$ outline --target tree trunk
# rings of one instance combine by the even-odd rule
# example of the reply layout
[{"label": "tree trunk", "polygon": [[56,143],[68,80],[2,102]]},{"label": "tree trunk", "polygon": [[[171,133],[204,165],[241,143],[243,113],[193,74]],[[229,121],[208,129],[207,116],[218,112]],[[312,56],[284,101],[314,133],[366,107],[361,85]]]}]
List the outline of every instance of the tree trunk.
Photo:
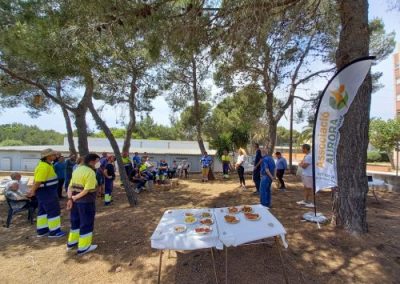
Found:
[{"label": "tree trunk", "polygon": [[388,157],[389,161],[391,165],[392,170],[396,169],[396,166],[394,162],[393,150],[391,149],[385,151]]},{"label": "tree trunk", "polygon": [[129,154],[131,140],[132,138],[133,131],[135,127],[136,121],[136,116],[135,118],[136,112],[135,113],[136,108],[135,97],[136,96],[137,88],[135,82],[134,76],[133,75],[132,80],[130,85],[129,106],[129,122],[126,128],[126,132],[122,151],[124,152],[128,152]]},{"label": "tree trunk", "polygon": [[[77,153],[73,137],[73,131],[70,117],[68,111],[64,105],[59,105],[62,111],[64,118],[66,126],[67,134],[68,146],[69,144],[69,150],[70,154],[72,154],[76,155]],[[61,93],[62,89],[61,82],[57,80],[56,87],[56,95],[58,99],[62,100],[62,96]]]},{"label": "tree trunk", "polygon": [[77,130],[78,140],[78,148],[79,154],[80,156],[84,156],[88,154],[89,153],[88,142],[88,134],[87,129],[86,116],[87,108],[85,107],[78,106],[78,108],[74,111],[75,121],[75,125]]},{"label": "tree trunk", "polygon": [[121,153],[117,142],[110,129],[109,128],[100,116],[97,111],[94,107],[92,103],[89,103],[89,110],[93,117],[96,123],[103,132],[109,141],[114,152],[119,170],[119,172],[127,197],[130,206],[134,206],[137,204],[137,200],[134,194],[133,188],[132,188],[127,175],[126,171],[125,171]]},{"label": "tree trunk", "polygon": [[192,56],[192,87],[193,91],[194,107],[194,113],[196,121],[196,133],[197,139],[201,153],[203,154],[206,150],[204,144],[204,142],[202,136],[202,128],[201,111],[199,99],[199,97],[197,85],[197,69],[196,60],[194,56]]},{"label": "tree trunk", "polygon": [[[366,198],[368,191],[368,183],[366,175],[367,150],[369,141],[368,137],[369,125],[369,112],[370,108],[372,84],[370,75],[369,74],[361,86],[349,110],[344,119],[344,123],[340,130],[340,138],[337,156],[338,187],[333,193],[333,224],[339,227],[344,227],[346,230],[355,235],[367,232]],[[340,40],[338,49],[336,55],[336,64],[339,69],[356,58],[369,55],[368,7],[368,0],[355,0],[351,1],[343,0],[337,0],[342,29],[340,35]]]},{"label": "tree trunk", "polygon": [[276,142],[277,134],[277,124],[274,119],[270,120],[269,118],[268,120],[268,125],[267,132],[266,145],[265,145],[267,148],[268,154],[273,155]]},{"label": "tree trunk", "polygon": [[294,101],[292,101],[290,108],[290,125],[289,148],[289,173],[292,174],[293,174],[293,128],[294,110]]},{"label": "tree trunk", "polygon": [[65,120],[67,132],[67,137],[69,146],[69,150],[70,154],[72,154],[76,155],[77,153],[75,146],[73,134],[73,131],[71,122],[68,111],[65,108],[61,107],[63,115]]}]

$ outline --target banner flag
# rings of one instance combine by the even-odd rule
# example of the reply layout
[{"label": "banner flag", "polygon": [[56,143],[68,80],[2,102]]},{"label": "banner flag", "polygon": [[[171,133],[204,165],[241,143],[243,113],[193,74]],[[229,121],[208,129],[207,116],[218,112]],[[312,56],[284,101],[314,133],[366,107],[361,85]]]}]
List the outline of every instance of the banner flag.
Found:
[{"label": "banner flag", "polygon": [[326,86],[318,104],[313,134],[313,155],[314,193],[322,189],[327,188],[338,187],[336,157],[339,140],[339,130],[343,123],[344,116],[347,112],[353,101],[359,89],[370,69],[372,63],[375,57],[364,57],[356,60],[350,63],[338,71]]}]

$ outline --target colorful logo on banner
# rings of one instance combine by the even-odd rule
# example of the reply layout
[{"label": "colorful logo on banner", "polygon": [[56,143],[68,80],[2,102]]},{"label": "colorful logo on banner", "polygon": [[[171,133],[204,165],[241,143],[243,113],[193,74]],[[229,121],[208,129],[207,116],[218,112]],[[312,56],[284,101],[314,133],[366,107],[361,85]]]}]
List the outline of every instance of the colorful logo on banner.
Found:
[{"label": "colorful logo on banner", "polygon": [[344,107],[348,107],[347,104],[349,99],[349,95],[348,94],[345,90],[345,85],[340,85],[340,87],[336,90],[331,92],[331,96],[329,100],[329,103],[332,108],[336,110],[340,110],[344,108]]}]

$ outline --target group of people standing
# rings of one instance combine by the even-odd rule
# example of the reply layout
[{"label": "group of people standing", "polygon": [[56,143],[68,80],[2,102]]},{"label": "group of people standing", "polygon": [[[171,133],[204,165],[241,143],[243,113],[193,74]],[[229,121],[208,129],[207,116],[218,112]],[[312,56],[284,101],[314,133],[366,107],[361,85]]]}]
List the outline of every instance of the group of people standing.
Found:
[{"label": "group of people standing", "polygon": [[[21,176],[18,172],[11,174],[11,179],[6,188],[6,195],[14,209],[26,206],[31,206],[38,209],[36,223],[37,237],[60,238],[67,234],[61,230],[61,210],[59,201],[62,196],[62,190],[64,186],[67,191],[68,200],[65,208],[70,211],[70,229],[67,244],[67,251],[77,248],[77,254],[81,255],[96,249],[97,245],[92,245],[92,240],[96,208],[95,203],[97,192],[102,183],[98,180],[104,178],[106,196],[111,194],[113,181],[115,177],[115,171],[113,164],[115,157],[106,153],[100,158],[97,154],[91,153],[78,159],[73,155],[66,161],[61,154],[50,149],[46,149],[41,152],[41,157],[34,171],[33,184],[29,190],[26,183],[21,182]],[[109,196],[104,201],[112,201]]]},{"label": "group of people standing", "polygon": [[[284,192],[286,188],[283,178],[287,165],[286,159],[282,155],[280,152],[275,152],[276,162],[268,152],[266,148],[260,149],[259,144],[255,143],[254,146],[255,154],[253,172],[253,180],[257,190],[253,193],[260,195],[260,203],[267,207],[271,207],[271,185],[276,176],[280,184],[279,189]],[[245,165],[247,155],[245,150],[243,148],[239,148],[236,161],[233,167],[236,169],[239,179],[240,187],[243,191],[247,190],[246,186],[245,171],[244,165]],[[223,177],[228,179],[230,169],[232,169],[232,163],[227,150],[224,150],[221,159],[223,167]]]},{"label": "group of people standing", "polygon": [[[255,143],[254,147],[255,153],[253,173],[253,178],[256,188],[254,194],[258,194],[260,197],[260,203],[264,206],[271,207],[271,186],[275,176],[279,183],[278,189],[282,192],[285,192],[286,186],[283,178],[286,170],[287,170],[287,162],[280,152],[275,152],[275,161],[265,146],[261,151],[259,144]],[[304,186],[304,200],[298,201],[297,204],[307,207],[313,208],[315,204],[311,201],[313,188],[312,165],[311,146],[305,143],[302,147],[302,151],[305,155],[303,159],[298,166],[301,170],[302,181]],[[245,149],[239,148],[237,158],[235,165],[239,178],[240,186],[245,192],[246,186],[244,174],[244,164],[246,156]],[[230,160],[226,150],[221,158],[223,165],[223,173],[224,177],[227,177],[230,167]]]}]

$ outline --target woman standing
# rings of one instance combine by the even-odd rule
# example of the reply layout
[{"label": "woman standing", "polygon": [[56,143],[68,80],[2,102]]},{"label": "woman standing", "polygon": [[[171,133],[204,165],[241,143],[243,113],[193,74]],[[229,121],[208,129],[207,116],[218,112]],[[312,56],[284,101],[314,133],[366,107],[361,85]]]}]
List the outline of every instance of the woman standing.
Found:
[{"label": "woman standing", "polygon": [[105,167],[104,173],[105,179],[105,205],[107,206],[111,204],[112,198],[113,183],[115,179],[115,169],[114,165],[115,157],[112,155],[107,158],[107,164]]},{"label": "woman standing", "polygon": [[245,160],[246,155],[246,151],[242,148],[239,148],[237,161],[236,162],[235,167],[238,173],[240,184],[240,186],[245,192],[246,188],[244,174],[244,169],[243,165]]},{"label": "woman standing", "polygon": [[92,239],[95,215],[95,206],[97,183],[95,169],[97,163],[99,163],[100,157],[96,154],[88,154],[84,160],[84,164],[77,168],[73,173],[68,191],[68,196],[67,209],[71,211],[71,227],[68,239],[67,250],[70,250],[76,247],[78,248],[78,255],[82,255],[96,249],[98,245],[92,245]]}]

